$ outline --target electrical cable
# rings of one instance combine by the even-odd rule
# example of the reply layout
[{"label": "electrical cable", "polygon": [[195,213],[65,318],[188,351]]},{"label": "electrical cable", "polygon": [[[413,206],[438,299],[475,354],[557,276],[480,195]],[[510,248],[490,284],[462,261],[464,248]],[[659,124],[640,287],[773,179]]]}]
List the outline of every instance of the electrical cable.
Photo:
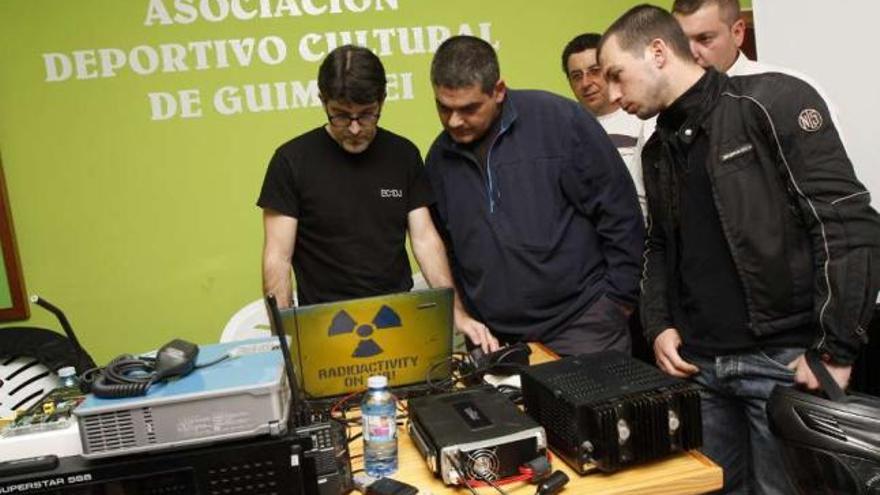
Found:
[{"label": "electrical cable", "polygon": [[138,359],[131,355],[120,355],[109,362],[105,367],[88,370],[83,377],[88,377],[90,381],[86,382],[90,387],[90,391],[99,397],[115,398],[145,395],[147,391],[156,378],[155,359],[151,358]]},{"label": "electrical cable", "polygon": [[472,495],[479,495],[473,487],[468,483],[467,479],[464,474],[463,470],[458,463],[457,459],[450,455],[448,457],[453,468],[458,474],[460,478],[460,484],[465,486]]},{"label": "electrical cable", "polygon": [[87,370],[83,370],[82,367],[95,366],[94,362],[79,342],[77,337],[64,312],[48,301],[35,294],[30,297],[31,302],[37,304],[53,314],[59,321],[65,334],[78,357],[78,361],[76,368],[78,373],[82,376]]},{"label": "electrical cable", "polygon": [[[453,355],[439,360],[431,364],[426,373],[426,382],[431,392],[439,392],[448,390],[455,384],[454,375],[457,371],[460,371],[460,366],[461,358],[454,354]],[[434,382],[433,377],[439,366],[450,364],[450,372],[448,377],[439,382]]]},{"label": "electrical cable", "polygon": [[[168,377],[163,375],[161,369],[157,369],[157,361],[155,357],[138,357],[128,354],[124,354],[116,357],[103,367],[92,368],[84,372],[81,377],[81,381],[96,397],[113,398],[119,398],[145,395],[150,387]],[[215,365],[230,358],[230,354],[225,354],[211,361],[197,364],[194,368],[199,369]]]},{"label": "electrical cable", "polygon": [[211,361],[204,363],[197,363],[194,369],[200,369],[215,365],[230,358],[232,356],[227,353]]},{"label": "electrical cable", "polygon": [[483,474],[482,479],[482,480],[488,484],[498,492],[502,495],[507,495],[509,494],[502,489],[487,476]]},{"label": "electrical cable", "polygon": [[340,411],[343,405],[348,401],[355,397],[360,395],[364,393],[364,390],[358,390],[353,392],[352,392],[340,399],[332,405],[330,409],[330,413],[331,417],[336,413]]},{"label": "electrical cable", "polygon": [[500,384],[496,386],[497,390],[506,396],[509,400],[515,404],[519,405],[523,400],[521,388],[512,385],[506,384]]},{"label": "electrical cable", "polygon": [[551,472],[552,453],[547,449],[546,455],[538,457],[519,467],[518,471],[523,475],[528,476],[531,482],[536,482],[548,476]]},{"label": "electrical cable", "polygon": [[[498,480],[495,484],[501,485],[505,485],[518,482],[526,482],[531,479],[531,475],[525,474],[523,473],[518,475],[512,476]],[[491,485],[480,479],[471,481],[471,486],[478,487],[482,487],[489,486]]]}]

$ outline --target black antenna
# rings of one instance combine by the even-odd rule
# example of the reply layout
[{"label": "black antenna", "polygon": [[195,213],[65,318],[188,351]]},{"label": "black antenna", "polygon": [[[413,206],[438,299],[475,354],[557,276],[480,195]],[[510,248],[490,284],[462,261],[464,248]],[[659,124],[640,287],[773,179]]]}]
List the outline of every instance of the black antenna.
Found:
[{"label": "black antenna", "polygon": [[291,393],[291,404],[288,413],[288,431],[293,432],[296,426],[296,421],[295,416],[298,414],[300,401],[297,381],[290,355],[290,349],[283,328],[283,321],[274,294],[270,293],[265,296],[266,302],[269,312],[271,327],[278,338],[284,361],[285,371],[288,381]]},{"label": "black antenna", "polygon": [[54,314],[59,321],[78,358],[78,362],[76,367],[77,373],[80,375],[88,369],[95,367],[95,363],[80,344],[65,314],[59,308],[34,293],[30,298],[31,302],[40,306]]}]

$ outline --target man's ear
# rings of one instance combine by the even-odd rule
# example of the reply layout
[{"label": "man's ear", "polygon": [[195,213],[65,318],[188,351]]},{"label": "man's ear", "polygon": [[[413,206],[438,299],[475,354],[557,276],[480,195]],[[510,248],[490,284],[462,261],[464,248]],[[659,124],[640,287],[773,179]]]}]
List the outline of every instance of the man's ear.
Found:
[{"label": "man's ear", "polygon": [[646,54],[650,63],[657,68],[661,68],[666,65],[669,52],[669,48],[665,41],[659,38],[654,38],[648,45],[646,49]]},{"label": "man's ear", "polygon": [[731,28],[731,32],[734,39],[737,47],[740,48],[743,44],[746,28],[746,24],[744,19],[740,18],[732,24]]},{"label": "man's ear", "polygon": [[503,79],[499,79],[495,84],[493,91],[495,101],[499,104],[503,102],[506,96],[507,87],[505,82]]}]

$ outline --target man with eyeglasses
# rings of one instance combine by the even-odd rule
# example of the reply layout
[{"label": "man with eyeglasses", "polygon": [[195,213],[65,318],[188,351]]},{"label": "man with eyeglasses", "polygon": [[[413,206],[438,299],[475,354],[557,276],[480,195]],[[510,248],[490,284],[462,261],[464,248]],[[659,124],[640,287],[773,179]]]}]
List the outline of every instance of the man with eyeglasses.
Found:
[{"label": "man with eyeglasses", "polygon": [[[318,75],[318,85],[327,123],[287,142],[277,149],[269,164],[258,202],[264,217],[263,284],[265,293],[274,293],[281,307],[289,306],[292,298],[291,267],[296,278],[299,304],[311,304],[411,290],[413,283],[405,246],[406,234],[410,235],[413,253],[431,287],[453,287],[443,243],[434,227],[428,208],[434,201],[419,151],[412,142],[377,126],[387,89],[385,71],[378,57],[366,48],[347,45],[333,50],[321,64]],[[455,326],[475,345],[488,351],[497,349],[497,343],[485,326],[469,317],[456,294],[454,313]]]},{"label": "man with eyeglasses", "polygon": [[601,38],[600,33],[584,33],[573,38],[565,47],[562,54],[562,67],[575,97],[587,111],[594,115],[607,133],[620,154],[633,179],[643,216],[646,216],[646,205],[640,158],[641,150],[654,128],[654,120],[643,121],[625,112],[615,103],[609,100],[603,73],[596,57],[596,48]]}]

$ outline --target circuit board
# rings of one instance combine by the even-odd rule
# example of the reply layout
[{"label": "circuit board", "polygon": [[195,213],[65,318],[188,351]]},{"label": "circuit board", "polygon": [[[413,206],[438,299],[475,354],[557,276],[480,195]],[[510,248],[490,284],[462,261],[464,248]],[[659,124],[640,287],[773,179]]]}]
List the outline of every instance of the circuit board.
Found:
[{"label": "circuit board", "polygon": [[2,436],[6,437],[18,435],[65,428],[69,426],[72,421],[72,412],[86,398],[78,389],[66,387],[60,387],[54,389],[47,394],[38,402],[23,412],[19,413],[14,421],[3,431]]}]

